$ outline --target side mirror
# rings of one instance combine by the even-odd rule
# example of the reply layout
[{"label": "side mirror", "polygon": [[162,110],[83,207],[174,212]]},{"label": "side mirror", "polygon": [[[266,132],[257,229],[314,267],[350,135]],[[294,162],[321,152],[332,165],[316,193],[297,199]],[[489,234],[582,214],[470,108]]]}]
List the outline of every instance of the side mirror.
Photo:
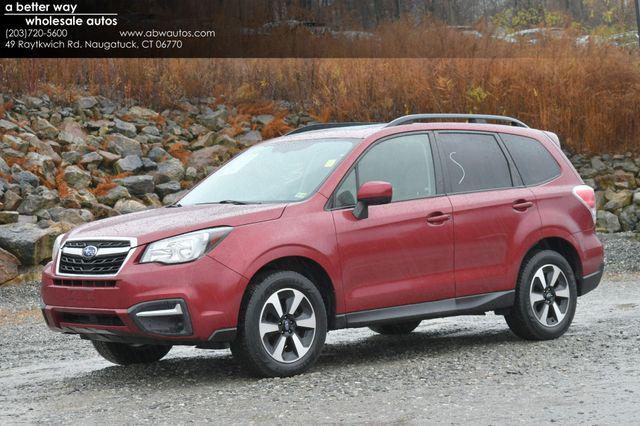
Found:
[{"label": "side mirror", "polygon": [[368,206],[373,205],[379,205],[391,203],[393,191],[391,183],[380,181],[371,181],[363,184],[358,191],[357,196],[357,204],[353,212],[354,217],[359,220],[368,218]]}]

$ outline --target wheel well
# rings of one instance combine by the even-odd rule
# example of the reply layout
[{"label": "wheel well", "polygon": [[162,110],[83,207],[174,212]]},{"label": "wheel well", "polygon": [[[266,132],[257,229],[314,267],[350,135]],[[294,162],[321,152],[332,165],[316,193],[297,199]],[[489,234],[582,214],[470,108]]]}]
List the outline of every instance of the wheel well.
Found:
[{"label": "wheel well", "polygon": [[583,276],[582,271],[582,264],[577,251],[570,242],[558,237],[552,237],[541,240],[528,251],[524,258],[526,260],[537,252],[543,250],[552,250],[557,252],[563,256],[567,260],[571,267],[578,283],[580,283]]},{"label": "wheel well", "polygon": [[322,266],[313,260],[305,257],[291,256],[293,257],[285,257],[274,260],[265,265],[254,274],[243,296],[242,307],[248,302],[247,297],[249,287],[254,284],[255,278],[273,271],[292,271],[300,273],[314,283],[322,295],[326,310],[328,329],[334,328],[335,324],[336,304],[334,287],[330,277]]}]

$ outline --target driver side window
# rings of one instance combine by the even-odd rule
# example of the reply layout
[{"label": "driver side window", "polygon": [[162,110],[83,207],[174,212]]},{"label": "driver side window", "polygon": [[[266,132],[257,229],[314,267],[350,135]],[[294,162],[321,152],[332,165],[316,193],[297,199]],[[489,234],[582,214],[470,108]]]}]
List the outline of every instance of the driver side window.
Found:
[{"label": "driver side window", "polygon": [[383,181],[391,183],[393,190],[392,202],[424,198],[436,195],[435,175],[432,155],[428,138],[426,134],[413,134],[386,140],[375,145],[360,158],[356,166],[342,183],[336,192],[334,206],[336,208],[345,208],[355,206],[357,199],[357,188],[368,181]]}]

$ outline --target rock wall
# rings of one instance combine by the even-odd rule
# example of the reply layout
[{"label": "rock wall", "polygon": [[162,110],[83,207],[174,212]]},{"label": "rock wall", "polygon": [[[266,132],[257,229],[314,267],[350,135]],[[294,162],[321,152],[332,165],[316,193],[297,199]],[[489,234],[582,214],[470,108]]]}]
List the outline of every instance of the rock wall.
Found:
[{"label": "rock wall", "polygon": [[[0,284],[15,279],[24,269],[38,265],[50,258],[54,237],[77,225],[98,219],[174,203],[188,189],[238,152],[261,141],[315,121],[309,114],[288,112],[286,103],[247,107],[239,110],[209,98],[178,102],[177,108],[158,112],[139,106],[124,107],[102,97],[82,97],[69,104],[54,103],[46,96],[3,99],[4,107],[0,127]],[[640,159],[633,159],[631,155],[587,157],[575,154],[571,159],[588,184],[596,188],[598,204],[598,228],[608,232],[627,230],[640,231],[640,191],[638,187]]]}]

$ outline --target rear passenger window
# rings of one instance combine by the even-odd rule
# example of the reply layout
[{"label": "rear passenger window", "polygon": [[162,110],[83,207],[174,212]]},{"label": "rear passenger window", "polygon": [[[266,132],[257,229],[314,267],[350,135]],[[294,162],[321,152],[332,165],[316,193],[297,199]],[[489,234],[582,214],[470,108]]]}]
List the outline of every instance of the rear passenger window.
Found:
[{"label": "rear passenger window", "polygon": [[535,139],[509,134],[500,134],[515,163],[525,185],[536,185],[550,180],[556,177],[560,174],[560,169],[558,163],[541,143]]},{"label": "rear passenger window", "polygon": [[469,192],[513,187],[512,180],[508,161],[494,136],[481,134],[459,133],[438,133],[437,138],[444,155],[443,159],[450,183],[452,193]]}]

